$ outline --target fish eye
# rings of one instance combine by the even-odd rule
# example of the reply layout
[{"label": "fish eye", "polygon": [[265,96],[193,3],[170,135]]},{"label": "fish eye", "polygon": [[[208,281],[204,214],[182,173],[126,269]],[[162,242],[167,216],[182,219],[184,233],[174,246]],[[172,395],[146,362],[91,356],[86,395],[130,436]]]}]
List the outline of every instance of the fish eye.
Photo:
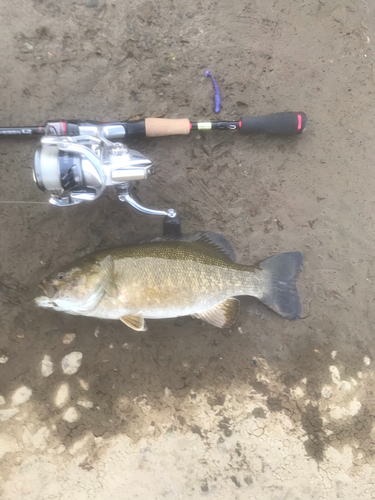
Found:
[{"label": "fish eye", "polygon": [[64,272],[60,272],[57,277],[58,279],[59,280],[60,280],[64,279],[65,275],[65,274]]}]

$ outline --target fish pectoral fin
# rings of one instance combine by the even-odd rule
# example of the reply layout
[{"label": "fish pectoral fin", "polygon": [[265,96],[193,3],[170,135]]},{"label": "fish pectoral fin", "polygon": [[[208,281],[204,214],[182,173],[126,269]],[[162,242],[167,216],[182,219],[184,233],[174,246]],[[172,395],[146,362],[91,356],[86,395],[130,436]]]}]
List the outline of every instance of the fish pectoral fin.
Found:
[{"label": "fish pectoral fin", "polygon": [[144,319],[143,315],[139,314],[137,315],[126,315],[119,318],[126,325],[134,330],[139,331],[145,331],[147,330],[147,326]]},{"label": "fish pectoral fin", "polygon": [[228,328],[234,324],[237,319],[239,315],[240,307],[240,303],[238,299],[230,298],[216,305],[210,309],[202,313],[191,315],[195,318],[201,319],[217,327],[222,328]]},{"label": "fish pectoral fin", "polygon": [[100,263],[99,276],[100,283],[105,292],[110,296],[116,298],[118,295],[118,291],[115,282],[115,273],[114,260],[112,256],[109,255]]}]

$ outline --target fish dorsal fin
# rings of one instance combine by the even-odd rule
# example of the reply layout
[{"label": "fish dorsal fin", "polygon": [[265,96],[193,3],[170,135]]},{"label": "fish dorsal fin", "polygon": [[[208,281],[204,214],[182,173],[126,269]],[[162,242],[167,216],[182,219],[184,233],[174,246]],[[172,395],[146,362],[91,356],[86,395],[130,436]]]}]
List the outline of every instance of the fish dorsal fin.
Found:
[{"label": "fish dorsal fin", "polygon": [[202,313],[191,315],[196,318],[201,319],[217,327],[222,328],[228,328],[234,324],[238,317],[240,309],[240,303],[238,299],[230,298],[216,305],[210,309]]},{"label": "fish dorsal fin", "polygon": [[132,329],[138,331],[145,331],[147,330],[147,326],[144,320],[144,319],[143,315],[139,314],[135,314],[137,315],[126,315],[119,318],[122,322]]},{"label": "fish dorsal fin", "polygon": [[141,243],[147,243],[161,241],[179,241],[199,244],[207,248],[213,256],[228,262],[236,262],[236,255],[229,241],[221,234],[213,232],[196,232],[181,236],[165,236],[147,239],[142,241]]},{"label": "fish dorsal fin", "polygon": [[118,294],[118,291],[115,282],[115,269],[113,256],[109,255],[102,260],[101,264],[100,262],[99,277],[100,283],[105,292],[110,296],[116,298]]}]

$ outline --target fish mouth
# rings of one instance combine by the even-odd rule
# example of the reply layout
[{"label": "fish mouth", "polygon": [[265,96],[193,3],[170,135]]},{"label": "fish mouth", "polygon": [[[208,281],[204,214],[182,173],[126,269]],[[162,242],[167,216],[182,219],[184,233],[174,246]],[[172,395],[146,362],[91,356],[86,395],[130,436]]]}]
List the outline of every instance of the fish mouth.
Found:
[{"label": "fish mouth", "polygon": [[44,294],[44,295],[50,299],[51,299],[55,298],[58,294],[59,291],[57,286],[50,284],[51,285],[48,284],[44,281],[43,281],[39,283],[38,287]]},{"label": "fish mouth", "polygon": [[46,288],[42,282],[40,283],[39,283],[38,287],[47,297],[48,295],[48,293]]},{"label": "fish mouth", "polygon": [[48,287],[45,282],[40,282],[42,283],[39,283],[38,287],[43,293],[43,295],[41,295],[35,298],[34,301],[39,307],[52,308],[58,308],[57,304],[53,301],[54,295],[53,290],[57,288],[58,287],[52,286],[53,287]]}]

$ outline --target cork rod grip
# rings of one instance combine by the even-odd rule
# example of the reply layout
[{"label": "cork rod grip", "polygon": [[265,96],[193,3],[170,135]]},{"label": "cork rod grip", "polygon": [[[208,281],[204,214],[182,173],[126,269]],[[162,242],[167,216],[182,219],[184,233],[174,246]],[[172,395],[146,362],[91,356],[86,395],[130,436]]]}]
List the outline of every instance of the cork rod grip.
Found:
[{"label": "cork rod grip", "polygon": [[190,123],[189,119],[174,119],[152,118],[145,118],[146,137],[153,137],[175,135],[188,135],[190,132]]}]

